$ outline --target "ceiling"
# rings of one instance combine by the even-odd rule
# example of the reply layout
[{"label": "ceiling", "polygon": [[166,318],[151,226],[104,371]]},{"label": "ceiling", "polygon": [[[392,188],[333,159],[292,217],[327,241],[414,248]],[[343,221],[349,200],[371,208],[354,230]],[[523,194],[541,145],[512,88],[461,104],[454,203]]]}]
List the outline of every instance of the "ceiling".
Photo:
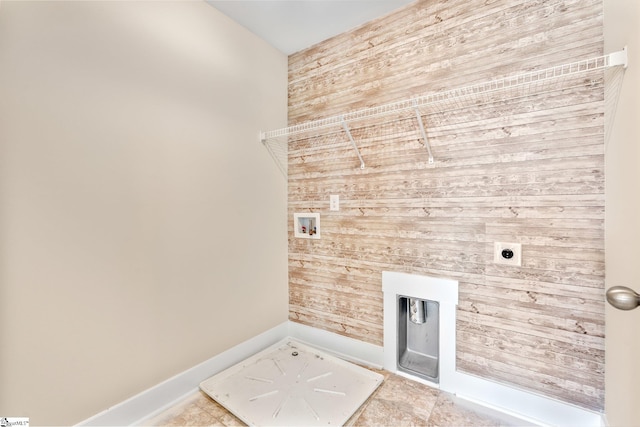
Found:
[{"label": "ceiling", "polygon": [[288,55],[307,48],[341,33],[348,31],[374,19],[385,15],[415,0],[204,0],[209,4],[246,28],[282,52]]}]

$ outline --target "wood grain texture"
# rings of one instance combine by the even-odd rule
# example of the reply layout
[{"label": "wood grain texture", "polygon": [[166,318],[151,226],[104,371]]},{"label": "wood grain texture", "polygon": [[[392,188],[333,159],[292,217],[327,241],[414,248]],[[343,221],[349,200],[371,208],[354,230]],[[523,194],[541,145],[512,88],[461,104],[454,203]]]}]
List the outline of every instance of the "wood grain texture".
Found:
[{"label": "wood grain texture", "polygon": [[[457,369],[591,409],[603,410],[604,382],[604,95],[602,75],[569,78],[531,91],[520,89],[420,111],[436,162],[431,165],[413,113],[399,113],[379,119],[352,123],[350,127],[367,167],[361,170],[354,151],[341,128],[297,135],[289,140],[288,169],[289,219],[295,211],[321,213],[321,240],[293,238],[293,220],[289,224],[290,319],[378,345],[383,345],[382,271],[396,271],[456,279],[460,284],[460,300],[457,312]],[[423,0],[289,57],[289,125],[450,89],[603,54],[602,3],[598,0],[453,0],[445,1]],[[522,268],[493,264],[493,242],[521,242],[523,250]],[[340,195],[340,212],[329,211],[329,194]]]}]

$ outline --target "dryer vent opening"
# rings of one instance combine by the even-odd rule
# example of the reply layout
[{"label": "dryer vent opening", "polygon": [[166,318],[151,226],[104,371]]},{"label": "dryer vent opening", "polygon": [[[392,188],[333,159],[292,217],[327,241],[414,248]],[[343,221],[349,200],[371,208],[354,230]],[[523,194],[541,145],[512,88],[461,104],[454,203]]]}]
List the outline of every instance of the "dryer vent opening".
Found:
[{"label": "dryer vent opening", "polygon": [[397,323],[398,329],[397,333],[398,341],[398,370],[405,372],[435,383],[439,383],[439,302],[399,296],[398,301],[398,319]]}]

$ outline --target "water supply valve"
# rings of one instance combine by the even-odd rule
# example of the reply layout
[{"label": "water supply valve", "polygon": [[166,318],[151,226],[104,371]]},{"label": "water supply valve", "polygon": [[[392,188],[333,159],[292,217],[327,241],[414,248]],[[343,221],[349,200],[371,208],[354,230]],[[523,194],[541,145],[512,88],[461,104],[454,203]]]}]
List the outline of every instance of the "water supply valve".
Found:
[{"label": "water supply valve", "polygon": [[425,303],[423,300],[415,298],[410,298],[408,307],[409,311],[409,315],[410,321],[416,324],[422,324],[426,322],[426,310]]}]

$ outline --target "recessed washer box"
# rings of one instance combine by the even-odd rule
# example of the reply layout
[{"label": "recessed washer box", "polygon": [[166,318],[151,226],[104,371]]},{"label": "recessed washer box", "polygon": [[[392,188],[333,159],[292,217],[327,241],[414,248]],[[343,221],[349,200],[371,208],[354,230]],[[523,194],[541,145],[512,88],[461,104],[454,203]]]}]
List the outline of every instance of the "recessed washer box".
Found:
[{"label": "recessed washer box", "polygon": [[320,213],[294,213],[294,236],[297,238],[303,238],[320,239]]}]

